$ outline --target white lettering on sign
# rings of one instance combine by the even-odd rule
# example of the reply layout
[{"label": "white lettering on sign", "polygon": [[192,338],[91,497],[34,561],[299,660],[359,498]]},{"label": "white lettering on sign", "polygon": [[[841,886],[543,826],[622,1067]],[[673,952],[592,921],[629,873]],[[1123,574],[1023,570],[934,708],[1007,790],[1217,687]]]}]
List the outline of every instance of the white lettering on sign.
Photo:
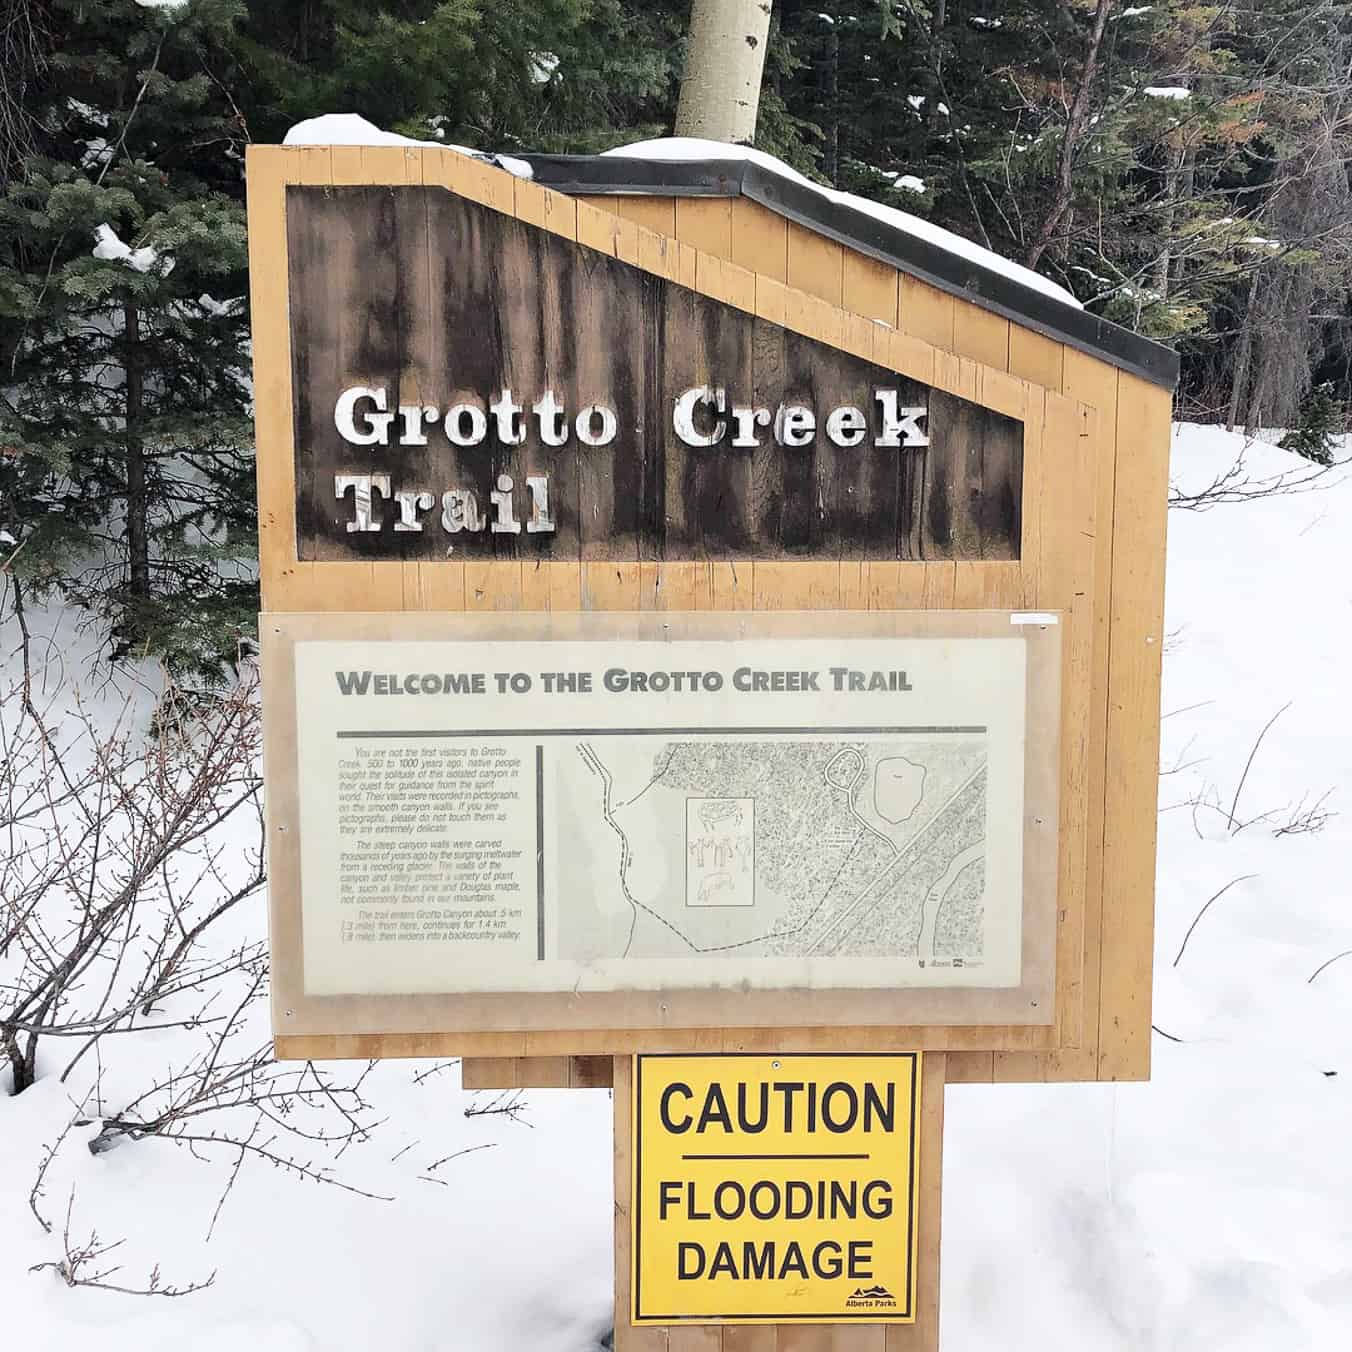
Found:
[{"label": "white lettering on sign", "polygon": [[394,525],[395,532],[421,532],[423,528],[418,518],[418,511],[426,511],[432,508],[435,500],[433,493],[422,491],[399,491],[393,496],[399,507],[400,518]]},{"label": "white lettering on sign", "polygon": [[726,404],[726,394],[722,387],[715,389],[707,385],[686,390],[676,399],[673,414],[673,427],[678,437],[687,445],[695,447],[710,447],[722,439],[726,430],[724,425],[715,419],[709,432],[700,431],[695,424],[695,409],[700,406],[710,406],[722,414]]},{"label": "white lettering on sign", "polygon": [[827,435],[834,444],[843,447],[857,446],[863,441],[868,427],[862,410],[852,406],[843,406],[833,410],[827,419],[826,428]]},{"label": "white lettering on sign", "polygon": [[386,474],[369,475],[335,475],[335,498],[342,500],[350,488],[353,492],[354,512],[353,520],[346,523],[346,532],[376,532],[380,530],[380,521],[374,517],[372,493],[377,492],[388,499],[390,495],[390,476]]},{"label": "white lettering on sign", "polygon": [[[336,401],[334,419],[337,430],[344,440],[354,445],[388,445],[388,430],[395,414],[386,411],[387,397],[384,388],[353,386],[343,391]],[[362,416],[365,426],[359,427],[356,421],[356,405],[362,401],[371,401],[377,412],[365,411]]]},{"label": "white lettering on sign", "polygon": [[[342,391],[335,404],[334,423],[341,437],[352,446],[390,445],[390,428],[397,418],[403,426],[396,443],[403,446],[427,446],[429,426],[441,421],[447,440],[459,447],[479,446],[489,437],[490,422],[496,443],[509,446],[522,445],[528,436],[523,406],[506,387],[487,401],[465,400],[452,404],[443,417],[434,405],[402,404],[391,412],[384,387],[353,386]],[[820,421],[816,411],[802,402],[783,402],[775,409],[730,403],[725,387],[704,385],[683,390],[673,403],[672,429],[685,445],[708,448],[726,441],[736,448],[753,448],[764,444],[757,429],[769,428],[775,443],[793,448],[810,444],[820,425],[831,442],[843,447],[861,445],[869,436],[869,417],[858,405],[838,405]],[[571,430],[586,447],[612,443],[619,429],[616,411],[599,401],[586,406],[570,421],[569,410],[553,390],[546,390],[530,406],[542,445],[556,449],[568,444]],[[929,444],[926,406],[902,406],[897,389],[879,388],[873,391],[879,417],[872,444],[885,448],[922,447]]]},{"label": "white lettering on sign", "polygon": [[816,425],[813,411],[800,404],[781,405],[776,417],[774,427],[776,440],[783,445],[796,448],[809,444],[814,438]]},{"label": "white lettering on sign", "polygon": [[882,447],[925,446],[929,444],[928,433],[918,426],[919,418],[927,418],[927,409],[923,407],[899,407],[898,392],[894,390],[880,389],[874,393],[882,414],[882,431],[875,441],[875,445]]},{"label": "white lettering on sign", "polygon": [[599,404],[592,404],[578,414],[575,424],[576,433],[582,443],[589,446],[598,446],[607,444],[614,439],[617,429],[617,419],[613,411],[607,407]]},{"label": "white lettering on sign", "polygon": [[[447,443],[458,448],[477,448],[490,439],[502,446],[521,446],[527,439],[531,417],[542,446],[562,449],[574,435],[582,448],[609,446],[620,432],[615,410],[600,401],[588,404],[573,415],[555,391],[547,388],[528,407],[506,386],[487,399],[463,398],[443,410],[434,404],[408,403],[391,407],[389,391],[383,386],[353,385],[341,391],[334,404],[334,425],[344,441],[353,446],[389,447],[392,425],[400,426],[393,443],[401,447],[427,447],[438,424]],[[820,432],[835,446],[852,449],[868,441],[882,449],[928,446],[927,407],[901,405],[898,389],[874,389],[875,416],[857,405],[837,405],[821,419],[810,405],[794,401],[781,402],[776,409],[731,403],[725,387],[706,384],[685,389],[673,400],[671,429],[685,445],[706,449],[721,445],[740,450],[762,447],[764,434],[786,450],[810,447]],[[448,533],[488,531],[493,534],[520,534],[523,518],[527,535],[554,533],[548,475],[535,473],[525,476],[527,510],[519,517],[511,475],[495,474],[489,494],[489,512],[482,512],[475,490],[454,486],[441,491],[440,525]],[[390,473],[339,473],[334,476],[335,499],[342,500],[352,491],[353,515],[344,525],[347,532],[374,533],[383,530],[386,520],[377,508],[377,496],[398,508],[393,531],[418,534],[425,528],[421,515],[437,506],[437,494],[427,489],[393,489]]]},{"label": "white lettering on sign", "polygon": [[526,435],[524,421],[517,421],[523,411],[522,406],[513,400],[510,388],[504,388],[489,405],[489,409],[495,419],[497,439],[504,445],[518,445],[524,442]]}]

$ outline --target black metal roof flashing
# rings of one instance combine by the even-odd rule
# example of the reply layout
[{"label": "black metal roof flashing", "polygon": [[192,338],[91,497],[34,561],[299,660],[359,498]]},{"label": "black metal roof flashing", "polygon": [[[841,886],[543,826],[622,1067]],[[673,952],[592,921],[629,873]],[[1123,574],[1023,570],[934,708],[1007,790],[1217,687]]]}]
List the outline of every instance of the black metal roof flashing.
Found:
[{"label": "black metal roof flashing", "polygon": [[1171,390],[1178,384],[1179,360],[1175,351],[1119,325],[1061,301],[998,270],[909,233],[859,209],[831,201],[808,185],[747,159],[666,161],[610,156],[522,154],[540,185],[572,195],[744,196],[789,219],[992,312]]}]

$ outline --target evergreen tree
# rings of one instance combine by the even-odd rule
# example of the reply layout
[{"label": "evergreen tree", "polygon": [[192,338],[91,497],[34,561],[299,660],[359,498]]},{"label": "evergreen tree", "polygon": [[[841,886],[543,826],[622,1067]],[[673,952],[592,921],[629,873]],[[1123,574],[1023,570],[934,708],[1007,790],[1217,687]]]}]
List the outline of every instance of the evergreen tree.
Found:
[{"label": "evergreen tree", "polygon": [[1302,408],[1298,425],[1286,434],[1279,443],[1282,448],[1294,451],[1312,461],[1325,466],[1333,464],[1337,440],[1346,429],[1346,412],[1334,398],[1331,383],[1323,382],[1312,389]]},{"label": "evergreen tree", "polygon": [[676,64],[686,5],[666,3],[635,5],[615,0],[399,0],[374,6],[347,0],[249,0],[235,48],[240,65],[239,96],[253,139],[277,142],[296,121],[328,112],[355,111],[381,127],[420,139],[437,139],[489,150],[595,150],[648,131],[657,136],[669,128],[678,75]]},{"label": "evergreen tree", "polygon": [[240,10],[235,0],[191,0],[183,6],[149,7],[131,0],[51,0],[43,7],[48,47],[40,55],[29,96],[33,145],[18,157],[0,205],[0,358],[5,368],[0,410],[2,525],[15,540],[9,569],[29,592],[56,591],[106,618],[115,653],[157,653],[179,670],[215,677],[253,626],[258,602],[252,567],[256,534],[247,382],[246,241],[238,190],[242,129],[212,70]]}]

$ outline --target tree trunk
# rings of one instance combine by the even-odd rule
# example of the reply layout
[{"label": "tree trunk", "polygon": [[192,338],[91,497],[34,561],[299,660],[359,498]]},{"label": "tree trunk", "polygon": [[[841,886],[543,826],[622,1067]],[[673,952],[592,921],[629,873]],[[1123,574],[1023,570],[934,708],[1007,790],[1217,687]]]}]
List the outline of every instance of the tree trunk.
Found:
[{"label": "tree trunk", "polygon": [[1239,347],[1233,370],[1231,394],[1227,415],[1226,431],[1234,432],[1238,416],[1240,404],[1247,381],[1252,349],[1254,314],[1259,274],[1256,268],[1252,274],[1241,324]]},{"label": "tree trunk", "polygon": [[839,186],[839,127],[840,113],[839,90],[839,46],[838,25],[833,24],[830,29],[828,44],[828,57],[826,87],[827,100],[830,111],[830,120],[826,151],[828,181],[834,186]]},{"label": "tree trunk", "polygon": [[[1189,203],[1193,201],[1195,196],[1197,151],[1195,146],[1189,146],[1184,155],[1178,184],[1170,210],[1170,223],[1172,227],[1175,218],[1174,213],[1176,202],[1181,201]],[[1183,280],[1186,258],[1185,251],[1172,257],[1170,278],[1172,291],[1178,289]]]},{"label": "tree trunk", "polygon": [[675,124],[675,135],[748,145],[754,138],[771,9],[770,0],[693,0],[686,61]]},{"label": "tree trunk", "polygon": [[1067,122],[1058,157],[1057,173],[1051,206],[1025,259],[1026,267],[1035,268],[1069,209],[1073,194],[1073,170],[1080,146],[1090,126],[1090,100],[1107,22],[1115,0],[1097,0],[1082,73],[1067,116]]},{"label": "tree trunk", "polygon": [[148,507],[146,481],[146,464],[141,429],[144,406],[144,387],[139,348],[139,310],[132,305],[124,308],[124,335],[127,346],[125,365],[126,435],[126,530],[129,565],[129,595],[136,600],[148,600],[151,594],[148,538]]},{"label": "tree trunk", "polygon": [[1152,289],[1161,303],[1168,299],[1171,273],[1172,245],[1177,215],[1183,159],[1181,153],[1176,159],[1170,150],[1165,170],[1165,205],[1160,226],[1162,245],[1153,266]]},{"label": "tree trunk", "polygon": [[0,1042],[0,1048],[4,1053],[10,1065],[12,1076],[11,1095],[18,1095],[31,1086],[34,1076],[34,1050],[31,1038],[27,1054],[20,1048],[17,1034],[7,1030]]}]

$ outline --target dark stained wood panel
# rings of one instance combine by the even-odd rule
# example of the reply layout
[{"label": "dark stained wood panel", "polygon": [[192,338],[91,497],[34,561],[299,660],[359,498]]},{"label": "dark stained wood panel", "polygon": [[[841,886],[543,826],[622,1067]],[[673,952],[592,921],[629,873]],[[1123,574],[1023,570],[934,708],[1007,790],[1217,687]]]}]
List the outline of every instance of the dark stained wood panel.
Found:
[{"label": "dark stained wood panel", "polygon": [[[1007,560],[1020,557],[1023,424],[973,403],[944,393],[436,187],[291,187],[287,191],[299,557],[306,560],[481,558],[592,560],[804,559]],[[733,447],[734,420],[713,447],[688,446],[674,431],[671,413],[681,391],[706,385],[726,390],[726,404],[769,409],[796,402],[816,412],[816,432],[805,446],[780,445],[771,426],[756,426],[759,446]],[[386,390],[390,412],[402,404],[435,407],[423,430],[427,445],[401,444],[401,418],[392,421],[388,445],[353,445],[340,436],[333,413],[340,392],[358,385]],[[392,493],[424,492],[416,530],[397,530],[399,506],[377,494],[372,511],[378,531],[352,531],[354,495],[335,496],[335,475],[388,474]],[[503,476],[510,480],[519,534],[444,529],[443,493],[467,489],[484,519]],[[928,447],[878,447],[878,390],[896,390],[899,405],[927,407]],[[457,403],[481,409],[489,431],[479,446],[453,446],[442,424]],[[572,420],[593,403],[613,411],[617,432],[606,445],[582,445]],[[547,445],[529,408],[549,390],[566,410],[567,442]],[[862,409],[868,425],[861,445],[841,445],[825,434],[826,417],[841,405]],[[523,407],[520,444],[503,444],[488,404],[504,389]],[[528,475],[547,478],[553,532],[528,533]],[[699,425],[712,429],[718,421],[701,411]]]}]

